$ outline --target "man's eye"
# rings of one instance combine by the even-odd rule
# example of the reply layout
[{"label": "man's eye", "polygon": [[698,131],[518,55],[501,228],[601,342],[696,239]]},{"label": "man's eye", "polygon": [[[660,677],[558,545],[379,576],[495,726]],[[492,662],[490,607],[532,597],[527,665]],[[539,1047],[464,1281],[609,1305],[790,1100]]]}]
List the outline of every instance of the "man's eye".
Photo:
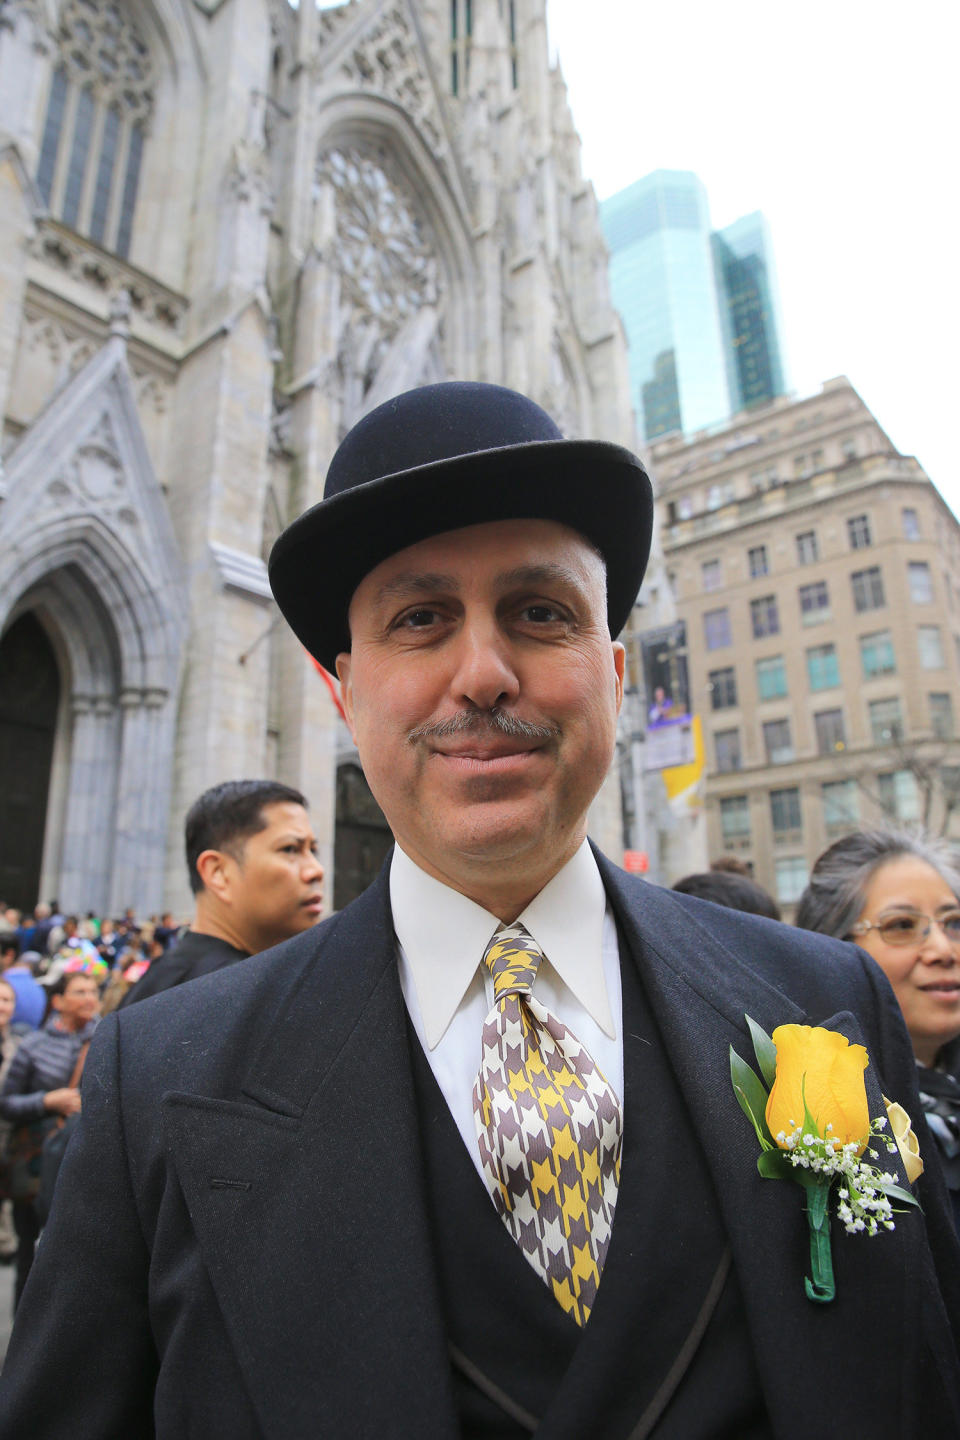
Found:
[{"label": "man's eye", "polygon": [[399,618],[398,624],[402,627],[409,628],[424,628],[436,622],[439,613],[434,610],[426,607],[420,607],[406,612]]},{"label": "man's eye", "polygon": [[561,618],[560,614],[556,608],[543,602],[524,607],[522,614],[524,618],[536,624],[544,624],[554,622]]}]

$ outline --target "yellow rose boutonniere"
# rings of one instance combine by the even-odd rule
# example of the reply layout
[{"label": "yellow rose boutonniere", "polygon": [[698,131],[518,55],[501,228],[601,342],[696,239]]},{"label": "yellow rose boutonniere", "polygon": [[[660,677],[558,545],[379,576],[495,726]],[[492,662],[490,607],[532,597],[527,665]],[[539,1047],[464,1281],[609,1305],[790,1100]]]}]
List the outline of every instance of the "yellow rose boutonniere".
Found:
[{"label": "yellow rose boutonniere", "polygon": [[[805,1188],[812,1277],[804,1279],[806,1294],[813,1302],[826,1303],[835,1297],[828,1202],[831,1190],[836,1184],[837,1215],[848,1233],[874,1235],[894,1228],[892,1200],[917,1206],[916,1198],[896,1183],[896,1175],[880,1171],[868,1161],[879,1155],[869,1144],[888,1125],[888,1117],[870,1120],[864,1077],[869,1060],[864,1046],[852,1044],[840,1033],[817,1027],[784,1024],[770,1036],[747,1015],[761,1077],[730,1047],[731,1076],[737,1100],[752,1124],[761,1147],[758,1168],[764,1178],[793,1180]],[[885,1099],[893,1137],[882,1137],[891,1155],[900,1149],[911,1184],[923,1168],[907,1114],[900,1106]]]}]

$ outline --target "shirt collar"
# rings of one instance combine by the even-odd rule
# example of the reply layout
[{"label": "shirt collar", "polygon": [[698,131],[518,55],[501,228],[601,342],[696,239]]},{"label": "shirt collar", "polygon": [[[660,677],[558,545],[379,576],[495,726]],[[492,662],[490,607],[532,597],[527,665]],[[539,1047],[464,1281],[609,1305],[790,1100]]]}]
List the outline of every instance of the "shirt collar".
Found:
[{"label": "shirt collar", "polygon": [[[391,906],[396,934],[412,973],[429,1048],[434,1049],[448,1027],[476,973],[484,951],[500,921],[495,915],[423,871],[396,845],[390,873]],[[607,1035],[616,1036],[602,964],[602,934],[606,900],[602,880],[587,841],[518,917],[540,946],[550,966]]]}]

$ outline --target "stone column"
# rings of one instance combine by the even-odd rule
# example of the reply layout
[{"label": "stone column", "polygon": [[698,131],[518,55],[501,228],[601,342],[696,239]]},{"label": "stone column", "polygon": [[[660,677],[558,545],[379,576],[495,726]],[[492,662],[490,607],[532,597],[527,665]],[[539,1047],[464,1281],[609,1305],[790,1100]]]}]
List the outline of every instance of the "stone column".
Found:
[{"label": "stone column", "polygon": [[116,913],[131,904],[140,916],[164,909],[164,864],[170,801],[174,718],[174,706],[168,691],[160,686],[143,689],[131,688],[121,691],[122,728],[119,781],[116,810],[116,855],[111,884],[111,909]]},{"label": "stone column", "polygon": [[72,734],[71,768],[62,855],[60,900],[66,910],[83,913],[91,909],[101,912],[107,907],[109,896],[109,877],[114,851],[114,828],[112,819],[116,779],[116,716],[111,699],[77,694],[71,700]]}]

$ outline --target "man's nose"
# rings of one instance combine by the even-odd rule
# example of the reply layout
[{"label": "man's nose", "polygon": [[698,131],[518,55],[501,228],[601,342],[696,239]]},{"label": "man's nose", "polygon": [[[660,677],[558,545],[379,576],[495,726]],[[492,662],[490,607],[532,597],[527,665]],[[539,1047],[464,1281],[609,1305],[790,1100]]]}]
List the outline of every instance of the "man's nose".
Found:
[{"label": "man's nose", "polygon": [[457,640],[456,658],[451,687],[457,704],[466,703],[482,710],[488,710],[499,704],[508,704],[517,698],[520,686],[509,642],[492,619],[467,620]]},{"label": "man's nose", "polygon": [[319,880],[323,880],[325,872],[324,868],[319,859],[319,857],[312,852],[307,852],[303,869],[303,878],[308,881]]}]

